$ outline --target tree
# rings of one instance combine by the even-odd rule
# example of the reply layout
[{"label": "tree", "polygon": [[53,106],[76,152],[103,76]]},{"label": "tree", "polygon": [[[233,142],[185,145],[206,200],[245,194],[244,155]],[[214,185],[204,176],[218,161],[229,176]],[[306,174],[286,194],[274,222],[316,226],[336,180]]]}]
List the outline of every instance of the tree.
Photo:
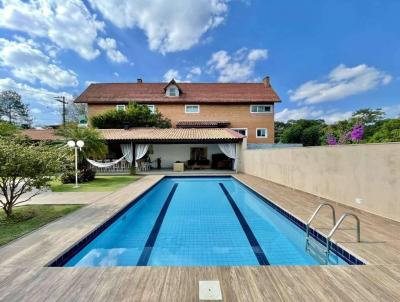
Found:
[{"label": "tree", "polygon": [[[107,155],[108,151],[107,145],[104,139],[99,131],[93,128],[81,127],[75,124],[70,123],[65,126],[57,130],[56,130],[55,134],[64,137],[65,143],[70,140],[75,140],[73,141],[81,140],[85,143],[84,147],[80,153],[87,158],[94,158],[98,159],[103,158]],[[79,161],[82,166],[83,163],[83,159],[84,158],[80,157]]]},{"label": "tree", "polygon": [[10,217],[14,206],[27,201],[39,193],[43,188],[47,187],[52,177],[63,172],[68,163],[68,156],[66,152],[66,148],[61,148],[43,144],[33,144],[19,138],[7,139],[0,139],[0,203],[7,217]]},{"label": "tree", "polygon": [[274,127],[275,137],[275,143],[280,143],[281,141],[281,137],[283,132],[288,126],[288,124],[279,121],[275,121]]},{"label": "tree", "polygon": [[319,125],[316,125],[305,128],[304,130],[301,137],[301,141],[304,147],[305,146],[320,146],[321,144],[320,137],[321,139],[321,126]]},{"label": "tree", "polygon": [[400,142],[400,118],[396,119],[392,119],[384,120],[380,125],[376,131],[368,140],[369,143],[374,143],[395,142]]},{"label": "tree", "polygon": [[0,92],[0,120],[2,117],[6,118],[9,123],[30,124],[32,120],[30,119],[28,106],[22,102],[21,96],[17,92],[10,90]]},{"label": "tree", "polygon": [[281,141],[284,143],[291,143],[302,144],[305,146],[311,146],[320,145],[321,143],[320,137],[322,132],[325,127],[325,124],[323,120],[309,120],[301,119],[296,121],[292,120],[288,121],[288,126],[283,132],[281,136]]},{"label": "tree", "polygon": [[353,124],[360,124],[366,126],[372,125],[379,121],[380,120],[382,120],[385,115],[385,114],[381,108],[374,109],[368,108],[364,108],[356,111],[352,114],[351,122],[352,120]]},{"label": "tree", "polygon": [[16,135],[18,132],[18,127],[13,124],[6,122],[0,121],[0,138],[10,137]]},{"label": "tree", "polygon": [[91,122],[94,127],[105,129],[121,128],[130,127],[146,127],[169,128],[171,127],[171,123],[169,119],[163,117],[161,113],[157,111],[153,114],[147,106],[134,103],[130,103],[124,111],[115,109],[106,112],[102,114],[97,115],[91,118]]},{"label": "tree", "polygon": [[73,100],[68,100],[66,106],[66,121],[70,123],[75,123],[79,124],[80,122],[82,125],[82,121],[83,117],[86,121],[87,111],[87,104],[79,103],[74,103]]}]

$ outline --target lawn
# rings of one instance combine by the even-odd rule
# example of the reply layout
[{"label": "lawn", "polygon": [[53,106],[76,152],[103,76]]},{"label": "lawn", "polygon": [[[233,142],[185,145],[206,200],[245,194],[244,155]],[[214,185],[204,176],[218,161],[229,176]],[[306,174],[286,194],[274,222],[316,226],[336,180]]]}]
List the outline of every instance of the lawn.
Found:
[{"label": "lawn", "polygon": [[74,184],[63,184],[59,181],[53,181],[51,185],[52,192],[95,192],[114,191],[119,189],[135,181],[141,177],[139,176],[96,176],[95,180],[85,183],[81,183],[79,188],[74,188]]},{"label": "lawn", "polygon": [[54,220],[70,213],[82,207],[84,205],[27,205],[25,206],[19,206],[14,208],[12,217],[7,219],[3,211],[0,211],[0,246],[34,230]]}]

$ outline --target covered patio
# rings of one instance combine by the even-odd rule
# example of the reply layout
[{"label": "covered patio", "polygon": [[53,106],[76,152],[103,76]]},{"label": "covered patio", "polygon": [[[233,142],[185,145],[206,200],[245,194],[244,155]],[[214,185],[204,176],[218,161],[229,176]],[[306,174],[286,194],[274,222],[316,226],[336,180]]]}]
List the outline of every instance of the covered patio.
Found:
[{"label": "covered patio", "polygon": [[106,160],[100,161],[89,161],[99,174],[120,174],[129,173],[132,167],[136,167],[136,173],[143,174],[167,174],[172,172],[190,174],[229,174],[235,172],[239,160],[238,153],[243,139],[242,135],[230,129],[183,129],[171,128],[167,129],[149,128],[134,128],[130,129],[100,129],[109,146],[109,153]]}]

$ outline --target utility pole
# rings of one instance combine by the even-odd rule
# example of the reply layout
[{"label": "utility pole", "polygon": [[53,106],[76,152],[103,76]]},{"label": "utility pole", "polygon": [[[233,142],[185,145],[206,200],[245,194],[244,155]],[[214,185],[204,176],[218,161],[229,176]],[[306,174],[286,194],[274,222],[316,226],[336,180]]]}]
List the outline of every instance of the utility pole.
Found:
[{"label": "utility pole", "polygon": [[66,122],[66,107],[65,107],[66,105],[65,96],[57,96],[53,98],[55,99],[55,100],[63,104],[62,117],[63,115],[63,125],[65,128]]}]

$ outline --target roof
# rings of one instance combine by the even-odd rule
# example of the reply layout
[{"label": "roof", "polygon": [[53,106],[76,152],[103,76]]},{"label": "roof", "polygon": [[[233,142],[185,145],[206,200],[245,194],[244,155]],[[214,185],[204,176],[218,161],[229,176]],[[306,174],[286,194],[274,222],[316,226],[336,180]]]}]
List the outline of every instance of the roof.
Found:
[{"label": "roof", "polygon": [[160,103],[267,103],[280,102],[280,98],[276,93],[271,86],[263,83],[179,83],[179,87],[182,92],[178,97],[169,97],[165,95],[165,88],[168,83],[96,83],[89,86],[75,101],[77,103],[125,103],[135,101],[141,103],[155,104]]},{"label": "roof", "polygon": [[31,140],[36,141],[49,141],[60,140],[63,138],[54,134],[54,129],[27,129],[22,131],[22,134],[28,136]]},{"label": "roof", "polygon": [[[220,128],[195,129],[173,128],[162,129],[158,128],[132,128],[130,129],[98,129],[102,134],[105,140],[118,141],[149,142],[171,143],[194,142],[238,142],[242,140],[244,136],[230,129]],[[28,129],[21,132],[36,141],[61,140],[63,137],[56,136],[53,129],[45,129],[41,130],[37,129]]]},{"label": "roof", "polygon": [[184,142],[205,141],[209,142],[232,141],[241,141],[244,136],[230,129],[220,128],[204,128],[200,129],[186,128],[169,128],[165,129],[153,128],[134,128],[130,129],[99,129],[106,140],[132,140],[138,142],[150,142],[148,141],[157,142]]},{"label": "roof", "polygon": [[176,123],[176,127],[179,128],[223,128],[229,126],[230,122],[228,121],[209,121],[204,120],[200,121],[179,121]]}]

